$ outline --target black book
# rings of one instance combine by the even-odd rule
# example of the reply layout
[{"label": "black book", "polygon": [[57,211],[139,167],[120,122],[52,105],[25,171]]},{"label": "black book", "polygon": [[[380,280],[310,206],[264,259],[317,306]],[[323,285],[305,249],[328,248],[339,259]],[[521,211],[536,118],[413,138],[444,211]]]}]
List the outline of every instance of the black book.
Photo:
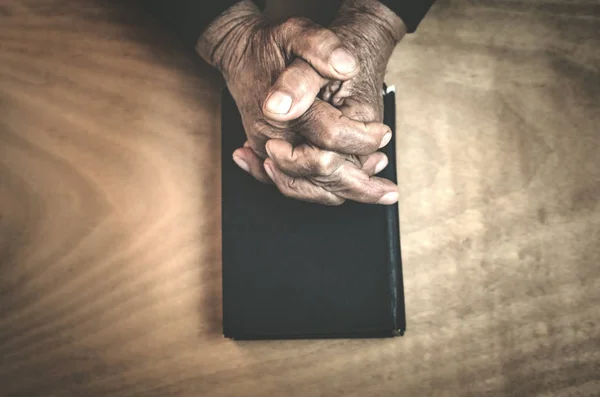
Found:
[{"label": "black book", "polygon": [[[222,102],[222,198],[223,332],[226,337],[240,339],[391,337],[404,334],[405,316],[397,205],[385,206],[348,202],[336,207],[307,203],[285,197],[272,185],[261,184],[236,166],[231,157],[232,152],[243,145],[246,139],[239,112],[230,94],[225,91]],[[396,182],[395,129],[395,95],[391,92],[385,95],[385,123],[392,128],[393,138],[384,149],[390,164],[379,175]]]}]

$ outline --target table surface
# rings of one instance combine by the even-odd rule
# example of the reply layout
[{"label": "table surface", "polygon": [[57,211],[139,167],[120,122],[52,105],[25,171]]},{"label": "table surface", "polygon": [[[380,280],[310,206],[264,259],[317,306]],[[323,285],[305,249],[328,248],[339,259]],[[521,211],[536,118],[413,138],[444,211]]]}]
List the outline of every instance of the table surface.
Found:
[{"label": "table surface", "polygon": [[386,79],[397,87],[400,205],[408,326],[406,337],[393,339],[233,342],[221,336],[220,167],[219,75],[190,55],[133,1],[4,1],[0,7],[0,396],[386,396],[600,396],[600,8],[595,1],[522,0],[482,1],[439,1],[416,33],[397,46]]}]

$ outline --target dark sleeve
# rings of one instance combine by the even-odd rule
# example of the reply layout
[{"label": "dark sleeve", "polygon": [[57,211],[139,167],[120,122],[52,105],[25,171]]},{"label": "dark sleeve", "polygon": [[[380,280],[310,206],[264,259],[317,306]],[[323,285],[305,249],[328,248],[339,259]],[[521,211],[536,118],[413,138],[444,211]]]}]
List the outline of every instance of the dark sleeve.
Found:
[{"label": "dark sleeve", "polygon": [[239,0],[173,0],[169,1],[165,0],[141,0],[151,13],[164,22],[168,28],[174,32],[184,43],[187,46],[194,48],[204,29],[217,17],[228,8],[236,3]]},{"label": "dark sleeve", "polygon": [[403,21],[407,27],[407,32],[410,33],[414,32],[419,24],[435,1],[436,0],[379,0],[385,5],[396,13]]}]

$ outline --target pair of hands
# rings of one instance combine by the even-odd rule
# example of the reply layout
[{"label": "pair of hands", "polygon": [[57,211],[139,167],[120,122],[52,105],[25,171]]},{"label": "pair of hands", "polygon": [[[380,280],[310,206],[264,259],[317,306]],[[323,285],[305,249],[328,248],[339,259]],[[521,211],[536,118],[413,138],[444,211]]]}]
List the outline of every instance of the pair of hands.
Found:
[{"label": "pair of hands", "polygon": [[398,16],[376,0],[347,0],[340,9],[331,29],[325,29],[304,18],[293,18],[277,24],[269,23],[251,0],[244,0],[229,9],[210,25],[199,40],[197,50],[203,58],[221,71],[240,111],[248,140],[244,146],[233,153],[233,158],[239,166],[261,181],[275,184],[282,193],[292,198],[331,205],[339,205],[347,199],[368,203],[391,204],[398,200],[397,186],[388,180],[373,176],[387,166],[387,156],[377,151],[391,140],[391,130],[382,123],[383,107],[381,92],[386,65],[394,47],[405,33],[404,25]]}]

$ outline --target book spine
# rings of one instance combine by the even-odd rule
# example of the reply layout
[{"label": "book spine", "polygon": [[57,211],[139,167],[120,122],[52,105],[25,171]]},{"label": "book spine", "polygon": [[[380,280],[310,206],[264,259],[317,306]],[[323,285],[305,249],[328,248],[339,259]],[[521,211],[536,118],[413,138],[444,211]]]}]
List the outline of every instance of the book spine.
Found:
[{"label": "book spine", "polygon": [[[391,311],[393,322],[393,331],[394,335],[402,335],[406,328],[405,308],[403,284],[401,250],[399,230],[399,211],[398,204],[387,206],[387,217],[386,221],[389,251],[389,265],[390,285]],[[390,142],[386,147],[385,152],[388,157],[389,165],[386,170],[381,175],[397,184],[396,157],[396,120],[395,91],[393,86],[389,87],[384,87],[384,123],[390,127],[392,131],[392,138]]]}]

